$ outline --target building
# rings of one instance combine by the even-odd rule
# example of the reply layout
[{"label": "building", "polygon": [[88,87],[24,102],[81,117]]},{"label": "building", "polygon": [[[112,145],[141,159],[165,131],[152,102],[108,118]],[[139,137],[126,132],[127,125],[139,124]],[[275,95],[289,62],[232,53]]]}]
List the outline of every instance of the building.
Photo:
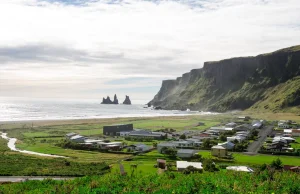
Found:
[{"label": "building", "polygon": [[235,142],[233,141],[237,140],[239,142],[241,142],[247,138],[243,135],[235,135],[237,136],[227,137],[227,141]]},{"label": "building", "polygon": [[99,145],[101,149],[111,149],[118,150],[122,148],[123,148],[123,142],[107,142],[109,143],[105,142],[98,142],[97,144]]},{"label": "building", "polygon": [[218,145],[223,147],[229,150],[232,150],[234,148],[235,144],[229,141],[228,142],[220,143],[218,143]]},{"label": "building", "polygon": [[193,149],[179,149],[177,152],[177,156],[181,158],[190,158],[194,156],[198,151]]},{"label": "building", "polygon": [[279,121],[278,123],[278,127],[284,129],[289,129],[290,127],[288,122],[286,121]]},{"label": "building", "polygon": [[128,136],[131,137],[145,138],[149,138],[159,140],[165,139],[166,135],[166,133],[160,132],[154,132],[145,130],[142,130],[138,131],[134,131],[130,132]]},{"label": "building", "polygon": [[163,153],[161,152],[162,148],[166,147],[167,148],[171,148],[176,149],[176,144],[175,144],[171,142],[164,142],[157,144],[157,150],[159,153]]},{"label": "building", "polygon": [[144,144],[136,144],[132,146],[136,147],[135,148],[134,147],[135,151],[142,152],[148,151],[152,148]]},{"label": "building", "polygon": [[131,131],[123,131],[119,132],[119,134],[122,138],[123,137],[129,136],[129,135]]},{"label": "building", "polygon": [[246,166],[229,166],[225,168],[227,169],[225,170],[230,170],[244,172],[248,172],[250,173],[254,172],[253,169],[250,168]]},{"label": "building", "polygon": [[298,137],[300,136],[300,129],[293,129],[291,134],[293,135],[291,136]]},{"label": "building", "polygon": [[251,118],[248,116],[240,116],[239,115],[238,120],[243,121],[249,121]]},{"label": "building", "polygon": [[178,171],[182,171],[186,169],[187,167],[192,166],[195,168],[200,170],[203,169],[202,164],[201,162],[196,162],[180,161],[176,161],[177,172]]},{"label": "building", "polygon": [[103,129],[103,134],[109,136],[115,136],[120,135],[120,132],[124,132],[133,131],[133,124],[118,124],[120,125],[116,125],[104,126]]},{"label": "building", "polygon": [[70,139],[70,141],[78,143],[84,143],[86,138],[84,136],[78,135],[74,135],[76,136],[72,136]]},{"label": "building", "polygon": [[263,124],[259,121],[253,124],[252,125],[254,129],[261,129],[263,126]]},{"label": "building", "polygon": [[67,134],[66,133],[66,138],[70,139],[71,137],[77,135],[76,133],[72,132]]},{"label": "building", "polygon": [[218,145],[214,146],[211,148],[211,153],[213,156],[220,157],[226,157],[227,155],[227,149],[222,146]]},{"label": "building", "polygon": [[231,123],[228,123],[224,126],[227,127],[233,128],[237,126],[237,124],[233,122],[229,122]]},{"label": "building", "polygon": [[230,127],[220,126],[216,127],[211,127],[210,130],[215,131],[220,131],[218,132],[227,131],[231,131],[235,128]]}]

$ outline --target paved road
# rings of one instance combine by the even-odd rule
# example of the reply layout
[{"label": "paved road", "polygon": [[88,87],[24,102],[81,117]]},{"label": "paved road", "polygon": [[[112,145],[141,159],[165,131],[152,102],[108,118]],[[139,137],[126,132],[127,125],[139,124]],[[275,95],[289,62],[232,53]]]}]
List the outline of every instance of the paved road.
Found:
[{"label": "paved road", "polygon": [[49,179],[56,180],[60,180],[75,179],[72,177],[48,177],[32,176],[0,176],[0,182],[23,182],[29,180],[40,180]]},{"label": "paved road", "polygon": [[258,140],[255,141],[251,143],[248,147],[246,154],[257,154],[257,153],[262,145],[265,141],[268,135],[270,135],[274,127],[272,126],[266,126],[262,129],[260,129],[259,134],[258,133],[259,137]]}]

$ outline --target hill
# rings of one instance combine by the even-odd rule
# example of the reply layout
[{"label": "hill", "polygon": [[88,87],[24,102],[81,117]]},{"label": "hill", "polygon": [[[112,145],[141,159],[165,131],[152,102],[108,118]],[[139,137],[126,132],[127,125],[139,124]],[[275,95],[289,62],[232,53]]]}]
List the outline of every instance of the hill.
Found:
[{"label": "hill", "polygon": [[160,106],[166,109],[178,109],[205,110],[223,112],[231,110],[239,110],[252,109],[277,112],[288,110],[288,111],[299,112],[300,108],[300,45],[279,50],[271,53],[263,54],[253,57],[242,57],[227,59],[219,61],[205,62],[203,68],[199,69],[194,69],[178,78],[174,80],[164,80],[159,91],[150,104],[156,106]]}]

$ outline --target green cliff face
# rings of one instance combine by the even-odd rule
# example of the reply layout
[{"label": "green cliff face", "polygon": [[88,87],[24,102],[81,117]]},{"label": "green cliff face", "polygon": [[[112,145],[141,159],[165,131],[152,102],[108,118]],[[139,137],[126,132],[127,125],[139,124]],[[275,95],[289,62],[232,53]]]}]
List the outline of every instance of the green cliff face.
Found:
[{"label": "green cliff face", "polygon": [[294,110],[298,111],[300,104],[300,45],[288,48],[279,50],[272,53],[265,54],[254,57],[244,57],[228,59],[212,62],[205,62],[203,68],[193,70],[174,80],[169,80],[163,81],[161,89],[150,103],[155,106],[160,106],[166,109],[179,109],[206,110],[222,112],[230,110],[259,109],[270,111]]}]

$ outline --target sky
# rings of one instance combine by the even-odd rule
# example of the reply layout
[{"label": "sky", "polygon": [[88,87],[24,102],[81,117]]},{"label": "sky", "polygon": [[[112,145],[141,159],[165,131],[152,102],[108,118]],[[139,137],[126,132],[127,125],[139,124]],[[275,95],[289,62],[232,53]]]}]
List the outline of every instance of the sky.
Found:
[{"label": "sky", "polygon": [[211,61],[240,56],[250,56],[273,51],[278,49],[300,44],[300,0],[294,0],[149,0],[0,0],[0,97],[16,97],[49,99],[76,99],[80,100],[95,99],[101,101],[102,97],[117,94],[120,101],[125,100],[125,95],[129,95],[133,103],[148,103],[159,90],[162,80],[169,79],[174,79],[193,69],[202,67],[205,61]]}]

